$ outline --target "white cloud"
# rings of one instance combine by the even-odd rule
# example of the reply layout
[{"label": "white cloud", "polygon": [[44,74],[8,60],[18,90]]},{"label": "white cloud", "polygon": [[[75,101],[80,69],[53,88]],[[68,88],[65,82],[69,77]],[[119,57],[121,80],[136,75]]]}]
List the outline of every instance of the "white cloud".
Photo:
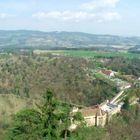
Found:
[{"label": "white cloud", "polygon": [[118,3],[120,0],[94,0],[92,1],[87,3],[83,3],[81,6],[82,9],[87,10],[95,10],[99,8],[115,8]]},{"label": "white cloud", "polygon": [[107,12],[109,13],[104,13],[102,16],[103,19],[107,21],[116,20],[118,20],[122,17],[116,12]]},{"label": "white cloud", "polygon": [[68,10],[60,11],[54,11],[42,12],[38,12],[32,15],[33,18],[36,18],[42,20],[43,19],[50,21],[70,21],[74,22],[85,21],[83,20],[88,21],[88,20],[98,22],[108,21],[119,20],[121,17],[121,15],[117,12],[115,7],[120,0],[94,0],[92,1],[87,3],[83,3],[77,11]]},{"label": "white cloud", "polygon": [[82,10],[90,12],[94,12],[96,15],[96,20],[99,22],[110,21],[117,20],[121,19],[121,15],[118,13],[117,8],[117,4],[118,4],[120,0],[92,0],[92,1],[85,3],[83,3],[80,7]]},{"label": "white cloud", "polygon": [[3,19],[8,17],[8,14],[4,13],[0,13],[0,18]]},{"label": "white cloud", "polygon": [[94,12],[77,11],[78,12],[70,11],[62,11],[64,12],[58,11],[52,11],[48,12],[39,12],[32,15],[33,18],[38,18],[36,19],[44,20],[44,19],[49,21],[51,20],[55,21],[53,20],[62,21],[72,21],[77,22],[85,20],[100,21],[98,22],[108,21],[119,20],[121,17],[119,13],[115,12],[98,12],[92,13]]},{"label": "white cloud", "polygon": [[73,20],[77,21],[87,19],[91,19],[95,17],[95,14],[91,12],[79,11],[52,11],[48,12],[39,12],[32,15],[32,17],[34,17],[40,19],[45,19],[43,18],[48,19],[62,20],[64,21],[69,20]]},{"label": "white cloud", "polygon": [[0,19],[7,19],[5,18],[15,17],[15,15],[13,15],[5,13],[0,13]]},{"label": "white cloud", "polygon": [[101,23],[102,22],[106,22],[111,21],[120,20],[121,18],[120,14],[116,12],[107,12],[103,13],[99,13],[97,16],[97,21]]}]

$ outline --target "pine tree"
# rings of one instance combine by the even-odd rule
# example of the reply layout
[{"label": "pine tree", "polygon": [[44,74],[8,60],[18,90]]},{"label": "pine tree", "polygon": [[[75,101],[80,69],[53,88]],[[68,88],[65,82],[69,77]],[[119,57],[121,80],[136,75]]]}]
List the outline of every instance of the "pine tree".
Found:
[{"label": "pine tree", "polygon": [[29,109],[23,110],[16,114],[16,115],[14,118],[13,127],[9,129],[5,135],[6,135],[5,139],[8,140],[45,140],[43,139],[52,140],[58,140],[60,135],[60,128],[59,130],[60,125],[59,108],[58,110],[59,104],[53,94],[50,90],[48,90],[45,95],[44,98],[43,105],[39,106],[40,105],[37,105],[38,109],[37,110],[33,109]]},{"label": "pine tree", "polygon": [[60,104],[55,97],[52,91],[48,90],[44,96],[42,105],[37,105],[37,109],[26,109],[21,111],[15,115],[13,125],[12,124],[13,127],[8,130],[5,135],[5,140],[60,140],[62,137],[62,133],[64,138],[66,140],[68,136],[69,128],[72,122],[72,117],[73,119],[74,120],[79,121],[83,120],[81,114],[77,113],[75,114],[71,114],[71,106],[68,104]]}]

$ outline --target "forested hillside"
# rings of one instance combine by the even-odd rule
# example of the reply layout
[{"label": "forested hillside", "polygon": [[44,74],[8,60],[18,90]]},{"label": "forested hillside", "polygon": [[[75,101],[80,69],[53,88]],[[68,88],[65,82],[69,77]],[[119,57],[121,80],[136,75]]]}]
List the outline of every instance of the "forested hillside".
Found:
[{"label": "forested hillside", "polygon": [[[74,118],[75,120],[79,120],[80,124],[78,128],[74,131],[68,131],[68,129],[71,123],[70,124],[69,115],[69,105],[67,104],[63,104],[63,105],[53,96],[47,92],[46,96],[45,96],[40,105],[38,104],[37,108],[31,109],[27,108],[19,112],[13,117],[13,121],[9,123],[10,124],[4,128],[6,128],[10,126],[10,129],[7,129],[5,135],[1,136],[0,134],[0,138],[1,138],[5,140],[25,140],[23,139],[32,140],[42,140],[46,139],[63,140],[93,140],[93,138],[96,140],[138,140],[140,136],[139,132],[140,126],[140,108],[139,104],[132,106],[129,105],[127,109],[126,108],[122,109],[121,114],[114,116],[111,120],[104,128],[100,127],[86,127],[83,121],[83,118],[81,114],[77,113]],[[60,122],[60,118],[62,119],[61,124]]]},{"label": "forested hillside", "polygon": [[48,88],[52,88],[60,99],[79,104],[88,105],[93,105],[102,102],[104,99],[113,97],[117,93],[117,89],[114,84],[107,79],[102,79],[95,77],[94,72],[96,68],[96,61],[93,59],[88,59],[72,57],[54,57],[50,55],[46,56],[32,56],[4,55],[0,60],[0,67],[1,65],[0,74],[1,79],[0,84],[0,94],[14,94],[26,97],[37,97],[44,91]]},{"label": "forested hillside", "polygon": [[140,77],[140,59],[128,59],[121,57],[119,58],[113,58],[106,63],[106,67],[107,67],[115,71],[119,71],[123,73],[123,74],[132,75],[139,77]]},{"label": "forested hillside", "polygon": [[103,48],[115,50],[127,50],[130,48],[132,48],[140,44],[140,37],[124,37],[112,35],[100,35],[84,33],[76,32],[50,32],[30,31],[23,30],[15,31],[2,31],[1,29],[0,34],[0,47],[1,49],[8,48],[12,48],[10,49],[17,48],[35,48],[46,49],[50,49],[73,48],[95,48],[99,49]]},{"label": "forested hillside", "polygon": [[[1,124],[0,127],[0,138],[2,138],[5,131],[11,124],[11,120],[14,114],[21,109],[28,108],[33,108],[36,104],[42,95],[48,88],[52,89],[59,100],[65,102],[70,103],[74,103],[80,105],[86,106],[90,106],[98,104],[106,100],[114,97],[118,91],[117,87],[114,82],[98,73],[99,69],[104,68],[112,69],[119,72],[119,74],[123,75],[128,74],[132,75],[137,79],[139,75],[139,65],[140,60],[135,58],[131,58],[109,57],[88,57],[63,55],[59,55],[51,53],[47,53],[36,55],[37,54],[23,55],[7,53],[0,55],[0,107],[0,120]],[[72,133],[71,137],[77,139],[84,137],[84,140],[87,138],[92,140],[93,135],[97,139],[102,140],[103,138],[113,140],[117,140],[117,136],[114,134],[116,130],[119,134],[119,127],[122,126],[121,130],[121,135],[126,135],[127,139],[131,134],[131,138],[138,137],[138,133],[133,131],[134,129],[138,130],[139,126],[135,125],[135,122],[139,122],[138,117],[139,107],[134,108],[130,108],[130,110],[137,119],[135,120],[131,119],[134,117],[126,115],[130,112],[128,110],[124,110],[123,115],[125,117],[119,116],[108,126],[104,129],[96,128],[82,128],[78,129],[76,133]],[[130,90],[128,94],[138,94],[139,90],[138,84],[137,86],[137,90]],[[133,121],[130,123],[125,121],[126,116],[127,118]],[[127,131],[122,132],[127,127],[132,128]],[[134,123],[132,127],[129,126]],[[95,133],[91,133],[92,130]]]}]

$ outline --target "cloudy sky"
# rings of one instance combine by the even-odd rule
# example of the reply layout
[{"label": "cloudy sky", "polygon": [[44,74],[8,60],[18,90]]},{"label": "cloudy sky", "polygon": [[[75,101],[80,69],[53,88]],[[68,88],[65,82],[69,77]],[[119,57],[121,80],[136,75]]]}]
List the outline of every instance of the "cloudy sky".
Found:
[{"label": "cloudy sky", "polygon": [[128,36],[140,36],[140,0],[0,0],[0,29],[4,30],[6,29],[11,30],[24,29],[31,30],[54,31],[76,31],[92,33],[97,34],[114,34]]}]

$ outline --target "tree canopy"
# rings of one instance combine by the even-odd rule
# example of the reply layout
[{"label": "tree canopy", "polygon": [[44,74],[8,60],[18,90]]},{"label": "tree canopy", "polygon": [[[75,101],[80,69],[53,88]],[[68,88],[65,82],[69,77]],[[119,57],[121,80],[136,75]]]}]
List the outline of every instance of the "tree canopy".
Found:
[{"label": "tree canopy", "polygon": [[[69,114],[71,114],[71,110],[70,105],[60,103],[55,97],[52,91],[48,90],[47,91],[43,98],[43,104],[41,105],[37,105],[37,109],[26,109],[21,111],[14,116],[14,119],[12,128],[8,129],[5,135],[5,140],[45,140],[43,139],[50,140],[58,140],[64,137],[66,139],[68,135],[68,130],[72,122],[71,121],[71,117],[78,121],[82,120],[82,118],[81,114],[78,113],[72,116]],[[62,135],[63,133],[64,131],[64,135]]]}]

